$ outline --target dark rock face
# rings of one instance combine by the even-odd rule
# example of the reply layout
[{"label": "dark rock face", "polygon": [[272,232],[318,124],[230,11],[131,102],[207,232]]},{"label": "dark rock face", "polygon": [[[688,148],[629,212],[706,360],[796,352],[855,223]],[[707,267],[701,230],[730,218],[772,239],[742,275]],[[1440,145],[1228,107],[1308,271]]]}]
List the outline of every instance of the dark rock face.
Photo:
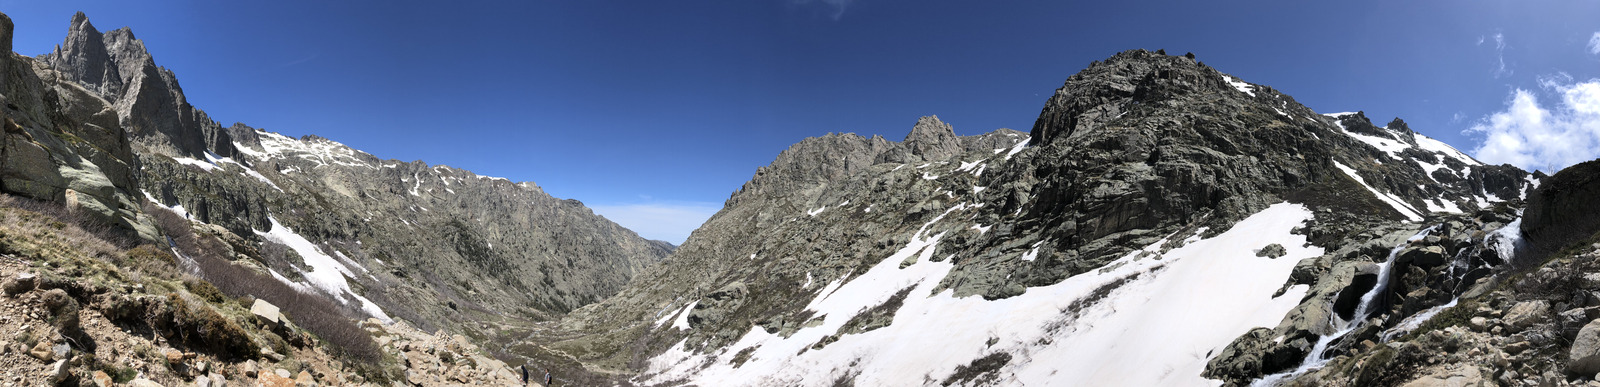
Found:
[{"label": "dark rock face", "polygon": [[67,80],[79,83],[113,105],[122,126],[126,128],[135,141],[164,153],[199,159],[208,151],[223,157],[234,157],[235,151],[227,132],[204,113],[187,102],[174,74],[166,68],[158,67],[140,40],[136,39],[130,29],[123,28],[101,34],[82,12],[74,15],[65,41],[54,52],[39,56],[40,61],[61,72]]},{"label": "dark rock face", "polygon": [[1541,256],[1555,252],[1572,244],[1590,238],[1600,231],[1600,196],[1600,159],[1570,166],[1543,180],[1540,186],[1530,194],[1523,218],[1522,229],[1535,253]]}]

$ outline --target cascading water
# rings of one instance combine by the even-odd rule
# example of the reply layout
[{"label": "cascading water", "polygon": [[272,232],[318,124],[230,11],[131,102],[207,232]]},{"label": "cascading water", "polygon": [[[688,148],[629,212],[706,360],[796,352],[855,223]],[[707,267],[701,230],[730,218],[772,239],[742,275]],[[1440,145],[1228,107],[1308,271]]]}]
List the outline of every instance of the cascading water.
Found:
[{"label": "cascading water", "polygon": [[1320,337],[1299,367],[1288,372],[1264,376],[1252,384],[1253,387],[1259,386],[1266,387],[1276,386],[1293,377],[1321,368],[1329,359],[1323,357],[1323,353],[1332,342],[1361,327],[1366,321],[1374,302],[1387,288],[1392,267],[1399,253],[1414,242],[1425,238],[1440,226],[1435,225],[1421,231],[1392,249],[1385,261],[1379,265],[1377,283],[1361,297],[1355,312],[1349,321],[1343,320],[1335,313],[1330,317],[1337,329],[1335,333]]}]

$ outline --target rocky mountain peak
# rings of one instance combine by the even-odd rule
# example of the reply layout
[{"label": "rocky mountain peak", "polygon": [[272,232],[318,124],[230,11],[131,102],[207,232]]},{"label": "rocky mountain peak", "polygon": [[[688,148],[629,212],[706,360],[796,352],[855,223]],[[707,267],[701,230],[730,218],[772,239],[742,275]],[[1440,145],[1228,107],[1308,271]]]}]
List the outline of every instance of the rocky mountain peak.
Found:
[{"label": "rocky mountain peak", "polygon": [[114,64],[108,51],[101,33],[94,27],[84,13],[78,12],[72,17],[67,37],[50,55],[58,60],[53,65],[71,79],[77,80],[104,98],[120,92],[123,86],[121,75]]},{"label": "rocky mountain peak", "polygon": [[929,161],[940,161],[961,153],[963,149],[962,144],[950,125],[941,121],[937,116],[924,116],[919,119],[902,143],[912,154],[920,156]]},{"label": "rocky mountain peak", "polygon": [[41,55],[38,59],[61,73],[67,80],[76,82],[112,104],[117,112],[120,123],[131,135],[138,145],[151,148],[163,153],[200,159],[208,151],[223,157],[232,157],[236,151],[226,131],[203,112],[188,103],[174,74],[169,70],[157,66],[143,43],[126,26],[101,34],[82,12],[73,15],[67,37],[53,52]]},{"label": "rocky mountain peak", "polygon": [[[1095,61],[1086,69],[1070,77],[1048,101],[1032,130],[1031,145],[1047,144],[1059,138],[1069,137],[1082,131],[1103,126],[1105,122],[1118,117],[1142,103],[1159,102],[1190,94],[1203,93],[1207,95],[1251,98],[1255,98],[1254,86],[1225,75],[1186,56],[1173,56],[1137,49],[1119,53],[1103,61]],[[1231,94],[1209,93],[1213,91],[1227,92],[1230,86],[1240,92]]]}]

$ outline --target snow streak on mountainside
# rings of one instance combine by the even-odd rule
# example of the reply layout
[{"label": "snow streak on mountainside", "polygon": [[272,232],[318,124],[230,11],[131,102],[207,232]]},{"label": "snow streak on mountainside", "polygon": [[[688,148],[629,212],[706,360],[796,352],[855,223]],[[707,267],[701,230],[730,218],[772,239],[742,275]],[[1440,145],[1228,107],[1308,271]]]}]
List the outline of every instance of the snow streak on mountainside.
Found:
[{"label": "snow streak on mountainside", "polygon": [[[1393,249],[1386,235],[1415,232],[1438,217],[1485,213],[1484,230],[1499,228],[1487,207],[1519,198],[1536,180],[1512,166],[1486,166],[1439,142],[1414,133],[1399,119],[1380,129],[1360,113],[1323,116],[1269,87],[1247,83],[1187,58],[1137,50],[1121,53],[1070,77],[1048,102],[1028,135],[1006,130],[962,139],[935,118],[923,117],[902,143],[845,134],[803,140],[763,168],[669,259],[643,273],[617,296],[571,313],[561,327],[578,336],[545,345],[593,367],[634,369],[636,384],[820,385],[857,383],[871,385],[1211,385],[1249,351],[1235,341],[1260,329],[1284,326],[1276,337],[1303,354],[1316,339],[1315,312],[1328,316],[1341,289],[1367,280],[1351,260],[1382,261],[1364,252]],[[1470,257],[1436,278],[1450,284],[1473,281],[1494,264]],[[1428,291],[1406,305],[1422,310],[1447,302],[1452,291],[1435,285]],[[1444,254],[1476,244],[1457,227]],[[1403,281],[1423,281],[1407,271]]]}]

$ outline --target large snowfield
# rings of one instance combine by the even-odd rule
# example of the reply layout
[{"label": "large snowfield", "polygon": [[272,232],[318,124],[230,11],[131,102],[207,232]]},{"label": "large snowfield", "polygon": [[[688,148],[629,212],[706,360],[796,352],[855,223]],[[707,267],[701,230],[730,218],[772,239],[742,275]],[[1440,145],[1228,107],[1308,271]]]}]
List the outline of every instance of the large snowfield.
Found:
[{"label": "large snowfield", "polygon": [[[1224,233],[1208,239],[1191,238],[1183,247],[1161,253],[1161,241],[1095,270],[1006,299],[987,301],[978,296],[955,298],[949,289],[933,295],[930,291],[953,269],[952,261],[930,262],[944,233],[927,235],[928,226],[944,220],[943,215],[923,227],[904,248],[848,282],[829,282],[807,306],[825,321],[783,338],[754,326],[735,344],[708,354],[687,353],[682,342],[652,360],[640,382],[710,385],[833,385],[838,378],[852,378],[857,385],[931,385],[943,383],[958,367],[997,353],[1010,354],[1010,361],[988,380],[1002,385],[1215,386],[1222,382],[1200,377],[1206,363],[1235,338],[1255,327],[1275,327],[1306,293],[1306,286],[1295,286],[1276,298],[1271,296],[1280,289],[1299,260],[1324,254],[1320,247],[1307,247],[1305,237],[1290,232],[1313,215],[1303,205],[1280,203],[1253,215]],[[837,332],[856,313],[880,304],[906,287],[914,287],[889,326],[858,334],[847,334],[823,348],[802,350]],[[1258,257],[1255,252],[1272,243],[1282,244],[1288,255],[1276,258]],[[754,348],[749,360],[736,368],[729,360],[746,348]],[[899,263],[915,255],[917,263],[902,269]],[[944,215],[970,207],[958,204]]]}]

